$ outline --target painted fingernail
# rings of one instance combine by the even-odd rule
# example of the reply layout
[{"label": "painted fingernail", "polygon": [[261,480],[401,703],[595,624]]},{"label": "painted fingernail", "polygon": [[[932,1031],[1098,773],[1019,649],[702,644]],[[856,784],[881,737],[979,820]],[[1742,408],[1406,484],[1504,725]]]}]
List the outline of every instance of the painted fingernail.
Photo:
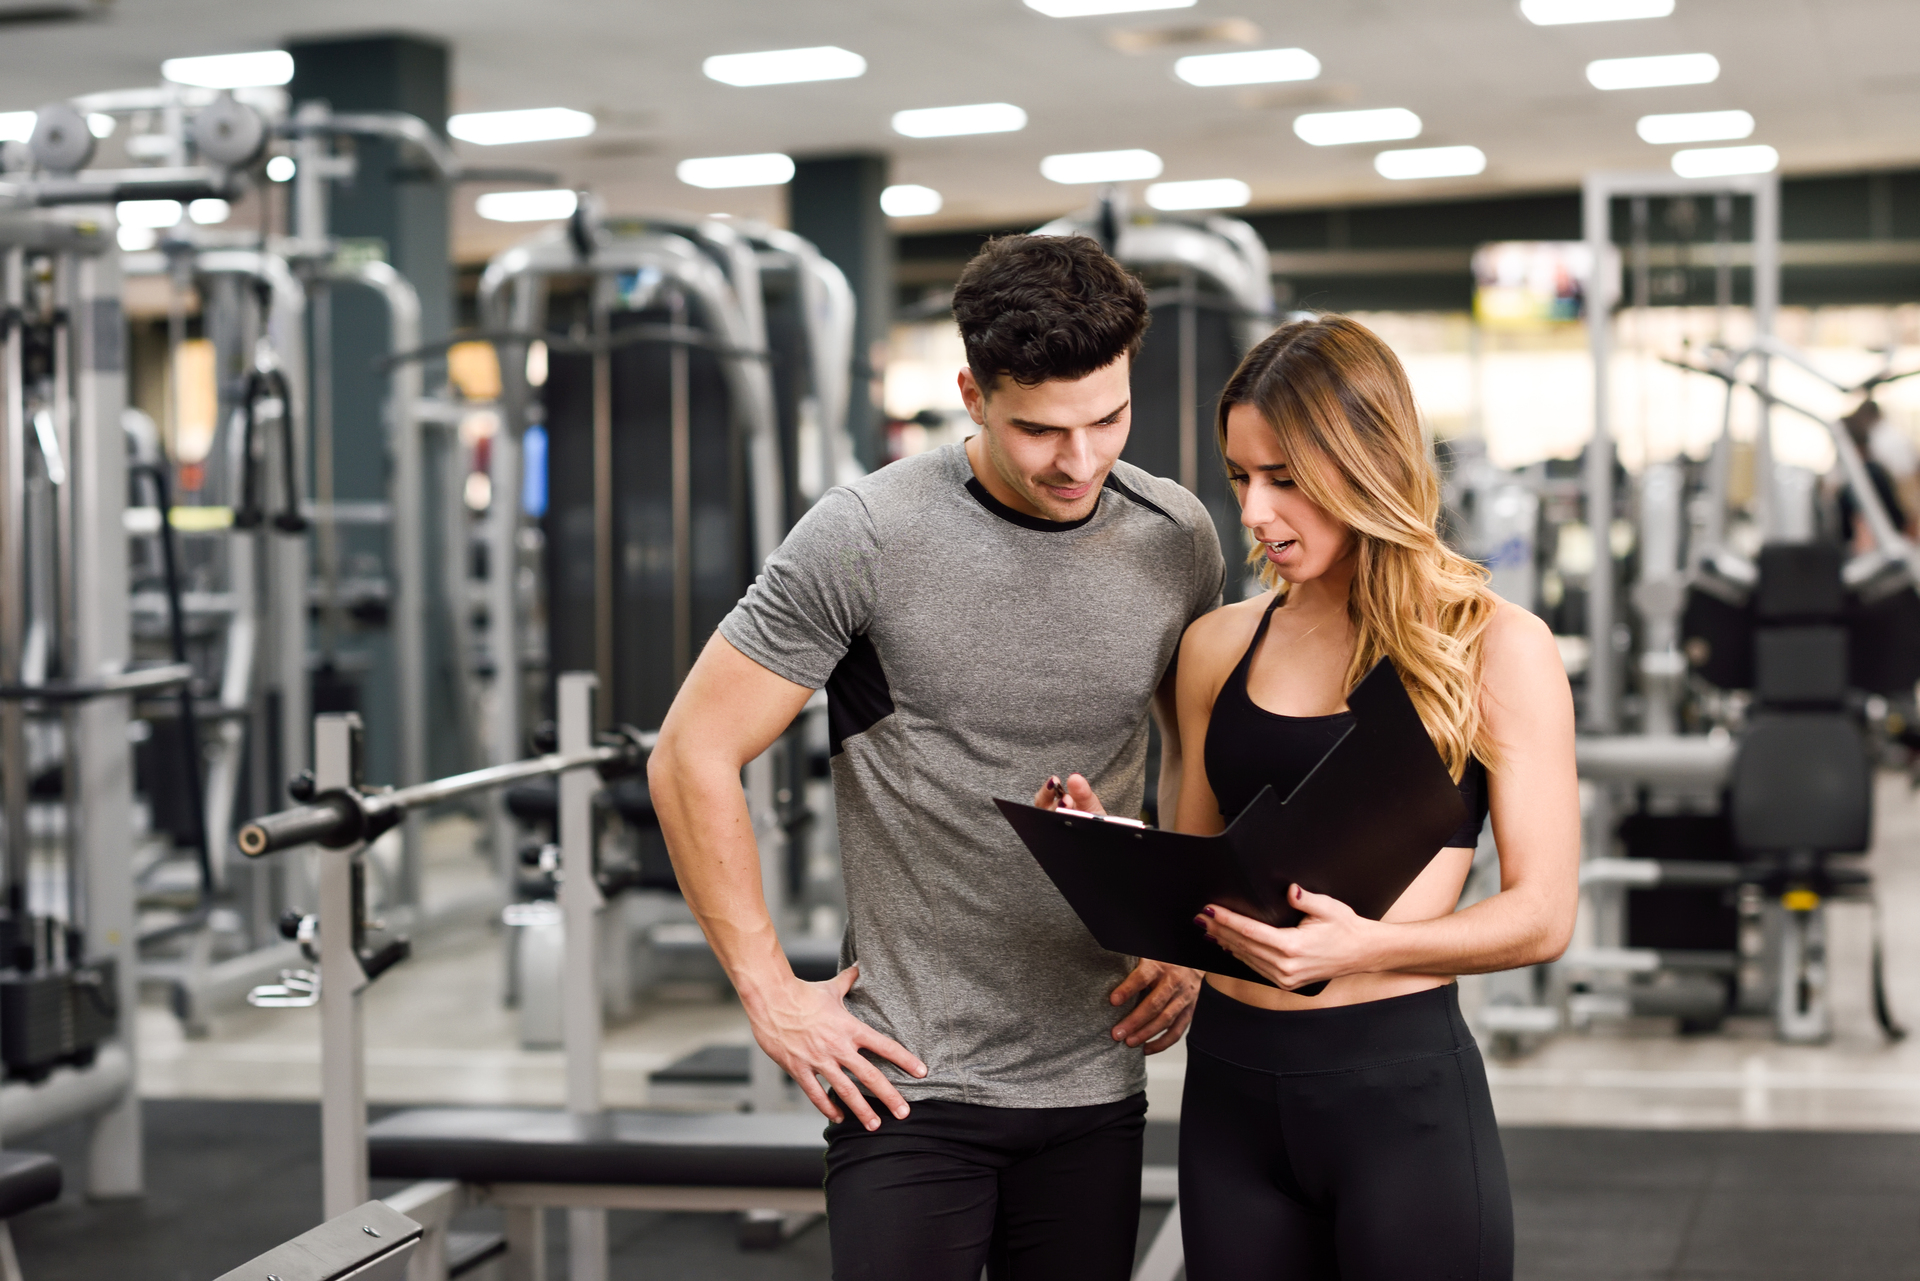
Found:
[{"label": "painted fingernail", "polygon": [[1193,919],[1193,923],[1197,926],[1205,930],[1208,923],[1207,916],[1197,914]]},{"label": "painted fingernail", "polygon": [[1203,910],[1205,916],[1209,918],[1216,918],[1217,914],[1215,908],[1211,906],[1207,906]]}]

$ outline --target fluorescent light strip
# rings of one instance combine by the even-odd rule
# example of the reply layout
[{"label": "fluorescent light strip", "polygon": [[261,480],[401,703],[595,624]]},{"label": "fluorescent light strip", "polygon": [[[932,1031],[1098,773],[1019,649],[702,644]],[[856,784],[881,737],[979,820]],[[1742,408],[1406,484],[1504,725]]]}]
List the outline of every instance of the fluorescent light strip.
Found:
[{"label": "fluorescent light strip", "polygon": [[1743,139],[1752,134],[1756,123],[1751,114],[1742,110],[1648,115],[1640,118],[1636,126],[1638,136],[1644,141],[1654,144],[1676,144]]},{"label": "fluorescent light strip", "polygon": [[1731,147],[1686,149],[1675,153],[1671,163],[1675,173],[1686,178],[1706,178],[1771,173],[1777,168],[1779,161],[1777,149],[1763,144]]},{"label": "fluorescent light strip", "polygon": [[231,206],[227,200],[216,198],[200,198],[192,201],[187,207],[188,216],[193,223],[200,225],[214,225],[226,222],[231,215]]},{"label": "fluorescent light strip", "polygon": [[1010,103],[984,103],[958,106],[902,110],[893,115],[891,125],[894,131],[906,137],[924,138],[1018,131],[1026,126],[1028,118],[1024,110]]},{"label": "fluorescent light strip", "polygon": [[119,202],[116,206],[116,217],[120,225],[149,228],[169,228],[178,224],[184,208],[178,200],[133,200]]},{"label": "fluorescent light strip", "polygon": [[1193,210],[1242,207],[1250,202],[1251,188],[1243,181],[1228,178],[1157,183],[1150,185],[1145,192],[1146,201],[1153,208],[1165,211]]},{"label": "fluorescent light strip", "polygon": [[1193,7],[1197,0],[1025,0],[1027,7],[1050,17],[1063,18]]},{"label": "fluorescent light strip", "polygon": [[26,142],[30,140],[37,118],[37,111],[0,112],[0,141]]},{"label": "fluorescent light strip", "polygon": [[536,142],[589,136],[595,131],[596,121],[592,114],[562,107],[548,107],[458,114],[448,118],[447,133],[461,141],[488,146]]},{"label": "fluorescent light strip", "polygon": [[738,87],[748,87],[854,78],[863,75],[867,68],[866,59],[836,45],[713,56],[706,58],[701,69],[711,79]]},{"label": "fluorescent light strip", "polygon": [[253,52],[164,59],[161,67],[163,78],[176,83],[215,89],[229,89],[285,85],[290,82],[294,74],[294,61],[290,53],[282,50],[268,50]]},{"label": "fluorescent light strip", "polygon": [[1382,177],[1398,180],[1469,176],[1480,174],[1486,168],[1486,156],[1479,148],[1471,146],[1447,146],[1429,148],[1390,150],[1379,153],[1375,158],[1375,169]]},{"label": "fluorescent light strip", "polygon": [[1293,127],[1296,136],[1313,146],[1327,146],[1415,138],[1422,132],[1422,121],[1416,113],[1402,108],[1388,108],[1304,114],[1296,118]]},{"label": "fluorescent light strip", "polygon": [[694,158],[681,161],[676,168],[677,177],[686,184],[709,189],[783,185],[793,178],[794,164],[791,158],[782,153],[756,153],[746,155]]},{"label": "fluorescent light strip", "polygon": [[1535,25],[1559,25],[1656,18],[1670,16],[1675,8],[1674,0],[1521,0],[1521,13]]},{"label": "fluorescent light strip", "polygon": [[1589,63],[1585,71],[1590,83],[1600,90],[1621,90],[1711,83],[1719,77],[1720,65],[1712,54],[1698,53],[1598,60]]},{"label": "fluorescent light strip", "polygon": [[558,220],[570,217],[577,208],[577,192],[565,189],[532,190],[484,193],[476,199],[476,213],[489,220],[507,222]]},{"label": "fluorescent light strip", "polygon": [[1299,47],[1184,56],[1174,63],[1175,76],[1190,84],[1205,87],[1314,80],[1321,73],[1321,64],[1314,55]]},{"label": "fluorescent light strip", "polygon": [[943,198],[937,190],[916,184],[896,184],[884,189],[879,200],[883,213],[890,217],[913,217],[931,215],[939,212],[943,205]]},{"label": "fluorescent light strip", "polygon": [[1042,175],[1053,182],[1069,185],[1147,180],[1158,177],[1164,167],[1161,158],[1152,152],[1138,149],[1099,152],[1058,154],[1045,157],[1040,166]]}]

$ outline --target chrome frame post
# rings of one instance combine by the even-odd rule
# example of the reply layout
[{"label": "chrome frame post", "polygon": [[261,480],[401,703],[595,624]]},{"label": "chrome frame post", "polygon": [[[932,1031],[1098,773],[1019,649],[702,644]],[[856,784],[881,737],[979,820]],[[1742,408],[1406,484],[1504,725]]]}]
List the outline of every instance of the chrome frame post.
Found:
[{"label": "chrome frame post", "polygon": [[[599,953],[599,914],[604,902],[595,877],[592,799],[600,779],[590,769],[575,768],[559,776],[558,831],[561,848],[561,877],[558,895],[564,933],[562,1028],[566,1062],[567,1107],[570,1114],[591,1125],[602,1114],[601,1046],[602,1034]],[[563,673],[557,681],[558,747],[563,756],[586,752],[593,746],[595,674]],[[570,1281],[606,1281],[608,1270],[607,1211],[599,1208],[573,1208],[568,1211]]]},{"label": "chrome frame post", "polygon": [[[426,620],[429,596],[424,549],[424,472],[420,414],[423,375],[417,359],[405,359],[392,367],[386,409],[386,433],[392,468],[389,486],[393,597],[392,625],[400,746],[398,783],[404,787],[424,782],[428,776],[426,730],[428,691],[426,641]],[[380,295],[388,309],[390,350],[397,355],[412,353],[420,346],[421,314],[417,290],[388,263],[368,262],[332,271],[333,280],[361,284]],[[421,902],[421,831],[424,815],[410,810],[404,822],[399,901],[416,908]]]},{"label": "chrome frame post", "polygon": [[[318,938],[320,957],[321,1079],[323,1210],[328,1219],[357,1207],[368,1199],[364,1041],[362,993],[369,984],[354,947],[357,930],[354,879],[365,845],[358,842],[342,850],[319,850]],[[355,788],[361,720],[356,713],[329,713],[314,719],[315,787],[322,792]]]},{"label": "chrome frame post", "polygon": [[[69,576],[74,626],[69,679],[89,681],[122,671],[131,656],[130,596],[124,520],[128,483],[121,413],[125,405],[125,327],[120,305],[122,282],[119,254],[108,230],[98,252],[64,254],[61,303],[71,315],[71,449],[67,460],[72,501],[72,561],[62,569]],[[84,871],[84,912],[89,956],[115,958],[120,1020],[118,1039],[137,1076],[138,932],[129,826],[134,799],[129,700],[112,696],[79,702],[70,713],[73,815],[70,855]],[[95,1198],[137,1197],[144,1189],[141,1102],[131,1084],[122,1099],[93,1118],[89,1132],[88,1193]]]}]

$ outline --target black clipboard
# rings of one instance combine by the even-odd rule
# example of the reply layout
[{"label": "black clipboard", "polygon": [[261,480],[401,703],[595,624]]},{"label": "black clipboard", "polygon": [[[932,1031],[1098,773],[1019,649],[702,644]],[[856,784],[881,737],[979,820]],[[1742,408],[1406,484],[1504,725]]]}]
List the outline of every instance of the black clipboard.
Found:
[{"label": "black clipboard", "polygon": [[[1469,816],[1465,805],[1390,660],[1383,657],[1348,697],[1353,724],[1283,802],[1268,786],[1220,834],[1206,838],[995,799],[996,805],[1101,946],[1109,950],[1273,985],[1206,938],[1191,918],[1212,902],[1278,927],[1290,927],[1302,918],[1286,899],[1290,883],[1341,899],[1362,916],[1379,920]],[[1322,982],[1296,990],[1303,995],[1318,995]]]}]

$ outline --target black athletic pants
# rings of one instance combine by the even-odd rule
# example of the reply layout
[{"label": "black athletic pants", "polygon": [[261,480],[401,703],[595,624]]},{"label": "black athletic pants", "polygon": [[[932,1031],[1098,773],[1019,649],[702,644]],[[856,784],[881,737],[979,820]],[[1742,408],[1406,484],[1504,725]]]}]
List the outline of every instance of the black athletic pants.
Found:
[{"label": "black athletic pants", "polygon": [[834,1281],[980,1281],[983,1265],[993,1281],[1127,1281],[1133,1264],[1139,1215],[1145,1095],[1139,1094],[1110,1104],[1051,1108],[1003,1108],[938,1101],[912,1101],[910,1117],[900,1121],[877,1108],[882,1125],[870,1134],[851,1116],[827,1127],[826,1188]]},{"label": "black athletic pants", "polygon": [[1180,1127],[1180,1205],[1188,1281],[1512,1281],[1513,1237],[1510,1195],[1481,1056],[1459,1012],[1456,988],[1448,986],[1369,1003],[1296,1011],[1265,1011],[1204,988],[1188,1037],[1189,1055]]}]

